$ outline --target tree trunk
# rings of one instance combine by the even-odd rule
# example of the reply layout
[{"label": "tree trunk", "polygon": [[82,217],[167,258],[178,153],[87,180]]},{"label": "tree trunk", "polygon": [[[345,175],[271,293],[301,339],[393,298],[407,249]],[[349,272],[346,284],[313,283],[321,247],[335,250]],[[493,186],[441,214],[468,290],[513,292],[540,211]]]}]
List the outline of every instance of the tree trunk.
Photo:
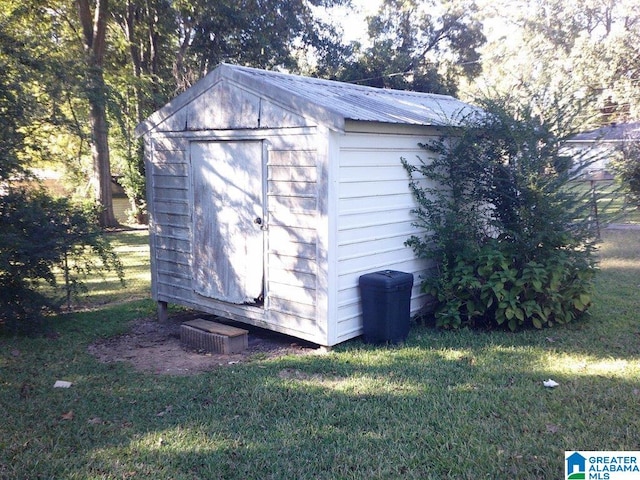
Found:
[{"label": "tree trunk", "polygon": [[[99,218],[100,224],[103,228],[114,227],[119,224],[114,214],[111,185],[110,155],[108,140],[108,129],[107,114],[104,99],[104,82],[101,71],[94,73],[95,87],[90,89],[90,107],[91,145],[93,164],[93,175],[92,182],[96,200],[100,207]],[[99,91],[103,91],[101,100],[100,96]]]},{"label": "tree trunk", "polygon": [[103,72],[108,2],[104,0],[95,0],[95,15],[91,16],[90,0],[76,0],[79,17],[82,27],[84,48],[87,60],[87,97],[90,109],[91,145],[93,161],[93,172],[92,185],[94,189],[95,197],[101,209],[99,218],[100,224],[103,228],[114,227],[118,225],[113,208],[111,185],[110,159],[108,139],[108,125],[106,107],[107,96]]}]

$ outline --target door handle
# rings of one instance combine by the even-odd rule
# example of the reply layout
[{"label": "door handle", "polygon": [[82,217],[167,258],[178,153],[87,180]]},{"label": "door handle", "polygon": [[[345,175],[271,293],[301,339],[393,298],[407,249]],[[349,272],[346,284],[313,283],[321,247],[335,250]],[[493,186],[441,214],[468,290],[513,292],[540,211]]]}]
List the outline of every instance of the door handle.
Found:
[{"label": "door handle", "polygon": [[256,217],[254,220],[254,224],[259,225],[261,230],[266,231],[267,229],[267,225],[265,224],[264,223],[262,218],[260,217]]}]

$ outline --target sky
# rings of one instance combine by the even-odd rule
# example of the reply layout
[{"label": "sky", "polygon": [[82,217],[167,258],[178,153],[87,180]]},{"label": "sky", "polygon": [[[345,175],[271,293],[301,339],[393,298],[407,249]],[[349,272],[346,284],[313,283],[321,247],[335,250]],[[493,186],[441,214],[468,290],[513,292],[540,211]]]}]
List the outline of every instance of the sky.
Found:
[{"label": "sky", "polygon": [[345,7],[339,7],[335,8],[328,14],[328,18],[331,23],[342,25],[344,33],[344,42],[348,43],[352,41],[359,40],[363,42],[367,40],[367,30],[366,17],[376,13],[382,0],[352,0],[353,8],[352,10]]}]

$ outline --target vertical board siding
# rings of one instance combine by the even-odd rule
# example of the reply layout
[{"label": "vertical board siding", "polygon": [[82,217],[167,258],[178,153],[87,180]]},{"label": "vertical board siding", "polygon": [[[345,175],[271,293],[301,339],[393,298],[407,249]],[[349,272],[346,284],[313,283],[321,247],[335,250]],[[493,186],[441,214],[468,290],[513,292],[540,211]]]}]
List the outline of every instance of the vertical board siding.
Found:
[{"label": "vertical board siding", "polygon": [[411,302],[412,314],[419,310],[425,299],[419,288],[419,277],[427,271],[425,263],[415,258],[412,250],[403,243],[418,230],[411,224],[415,219],[411,211],[416,205],[408,186],[409,182],[408,175],[401,163],[401,157],[411,161],[419,157],[426,158],[429,154],[417,144],[426,142],[427,136],[396,135],[348,134],[341,139],[338,176],[337,248],[338,277],[337,294],[337,307],[338,339],[347,339],[362,330],[362,314],[358,284],[360,275],[380,270],[396,270],[412,273],[415,279]]},{"label": "vertical board siding", "polygon": [[315,150],[293,150],[280,147],[269,150],[267,170],[267,204],[269,220],[267,304],[274,318],[284,319],[288,314],[291,322],[301,321],[316,330],[316,296],[317,274],[316,254],[317,246],[317,171]]},{"label": "vertical board siding", "polygon": [[152,154],[147,173],[150,192],[151,233],[153,238],[151,244],[152,263],[154,267],[154,298],[177,301],[184,296],[191,296],[191,215],[189,197],[190,186],[189,179],[189,165],[187,155],[187,141],[183,139],[175,139],[164,137],[156,137],[152,143]]},{"label": "vertical board siding", "polygon": [[[147,170],[149,190],[152,234],[152,256],[154,263],[154,298],[221,314],[229,313],[231,317],[311,340],[322,341],[317,335],[319,330],[317,315],[318,253],[317,231],[318,213],[318,173],[314,134],[272,131],[259,138],[252,134],[248,138],[265,140],[268,146],[265,191],[267,232],[266,289],[265,309],[261,314],[256,307],[229,304],[197,295],[194,291],[193,251],[193,218],[191,166],[189,156],[189,141],[200,141],[204,137],[187,135],[182,138],[158,135],[151,140],[152,150]],[[235,134],[232,139],[241,138]],[[228,137],[214,137],[224,140]]]}]

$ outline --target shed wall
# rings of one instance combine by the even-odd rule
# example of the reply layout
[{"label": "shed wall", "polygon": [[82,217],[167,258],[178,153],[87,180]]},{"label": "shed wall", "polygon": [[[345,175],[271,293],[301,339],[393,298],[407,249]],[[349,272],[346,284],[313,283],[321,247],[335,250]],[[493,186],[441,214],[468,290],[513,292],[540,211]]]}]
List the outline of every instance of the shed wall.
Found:
[{"label": "shed wall", "polygon": [[[317,139],[313,128],[283,130],[218,132],[190,132],[155,134],[148,139],[148,174],[152,268],[152,287],[155,300],[184,305],[290,334],[322,344],[326,344],[325,325],[318,325],[317,302],[318,269],[319,187]],[[266,155],[265,202],[267,214],[264,220],[266,229],[265,294],[264,306],[234,305],[201,296],[194,292],[193,251],[193,215],[192,172],[189,155],[189,141],[194,140],[222,141],[226,139],[259,139],[264,142]]]},{"label": "shed wall", "polygon": [[338,342],[357,335],[362,331],[362,313],[358,280],[361,275],[380,270],[398,270],[414,274],[411,308],[412,314],[416,314],[428,298],[419,289],[419,277],[428,273],[428,265],[423,261],[416,259],[412,250],[403,244],[412,234],[420,233],[411,223],[416,219],[410,212],[416,205],[408,186],[409,182],[408,175],[401,163],[401,156],[412,162],[418,157],[425,158],[429,153],[418,146],[419,142],[426,142],[427,135],[414,135],[350,133],[339,138],[336,258],[337,266],[337,320]]}]

